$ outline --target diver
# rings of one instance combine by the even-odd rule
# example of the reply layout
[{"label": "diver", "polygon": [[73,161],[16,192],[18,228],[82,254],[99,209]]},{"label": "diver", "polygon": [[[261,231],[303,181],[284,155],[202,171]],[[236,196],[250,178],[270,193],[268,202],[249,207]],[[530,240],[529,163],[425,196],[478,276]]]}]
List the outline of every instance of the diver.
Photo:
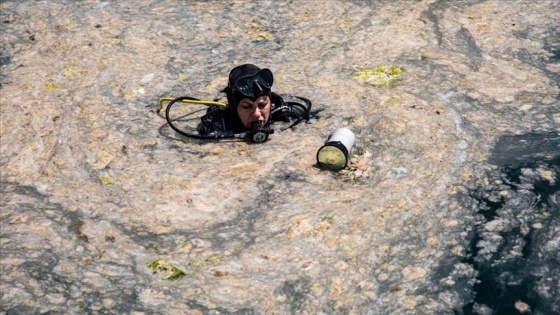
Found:
[{"label": "diver", "polygon": [[225,93],[227,105],[216,102],[219,98],[205,104],[215,103],[219,105],[210,105],[197,128],[196,133],[183,131],[175,126],[169,116],[169,109],[176,101],[195,102],[200,101],[190,97],[180,97],[175,99],[168,104],[166,112],[166,117],[170,127],[182,135],[193,138],[206,139],[247,138],[254,142],[263,142],[268,139],[268,135],[274,133],[273,122],[280,121],[291,124],[283,130],[294,127],[304,119],[308,121],[311,103],[308,99],[298,96],[290,97],[294,100],[285,101],[283,97],[271,91],[274,80],[271,70],[266,68],[262,69],[252,64],[243,64],[232,69],[229,75],[228,84],[220,93]]}]

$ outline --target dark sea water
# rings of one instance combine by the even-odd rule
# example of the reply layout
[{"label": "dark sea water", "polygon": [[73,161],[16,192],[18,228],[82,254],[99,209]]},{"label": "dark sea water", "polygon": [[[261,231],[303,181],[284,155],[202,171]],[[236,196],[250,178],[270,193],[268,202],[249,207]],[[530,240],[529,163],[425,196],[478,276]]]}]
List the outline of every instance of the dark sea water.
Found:
[{"label": "dark sea water", "polygon": [[[486,175],[487,185],[477,185],[471,189],[466,200],[467,204],[472,203],[474,209],[478,209],[468,257],[465,262],[471,264],[478,273],[477,282],[473,287],[472,301],[463,307],[464,314],[511,314],[519,312],[519,301],[528,304],[531,314],[555,314],[560,312],[558,304],[559,283],[557,277],[560,271],[560,259],[558,247],[560,240],[560,138],[556,132],[547,134],[530,134],[515,136],[506,136],[499,139],[488,162],[498,167]],[[495,221],[499,223],[489,228]]]}]

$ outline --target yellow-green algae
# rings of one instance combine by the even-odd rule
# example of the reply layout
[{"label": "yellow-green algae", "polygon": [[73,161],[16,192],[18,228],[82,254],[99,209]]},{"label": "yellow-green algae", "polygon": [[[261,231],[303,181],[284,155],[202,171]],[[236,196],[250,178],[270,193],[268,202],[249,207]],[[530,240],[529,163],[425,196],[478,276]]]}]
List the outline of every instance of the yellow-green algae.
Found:
[{"label": "yellow-green algae", "polygon": [[105,173],[100,176],[99,177],[103,186],[109,186],[113,184],[113,181],[111,177],[106,173]]},{"label": "yellow-green algae", "polygon": [[158,258],[149,264],[148,267],[153,270],[154,274],[157,273],[161,274],[164,278],[162,279],[169,280],[174,280],[186,275],[185,273],[177,268],[171,264],[160,258]]},{"label": "yellow-green algae", "polygon": [[60,87],[56,84],[51,82],[47,83],[45,83],[44,86],[47,90],[51,91],[52,90],[58,89]]},{"label": "yellow-green algae", "polygon": [[271,33],[267,31],[263,31],[263,32],[258,33],[257,38],[257,40],[267,40],[273,37]]},{"label": "yellow-green algae", "polygon": [[64,76],[71,76],[76,74],[75,70],[74,70],[70,68],[66,68],[62,70],[61,74]]},{"label": "yellow-green algae", "polygon": [[210,257],[205,260],[208,263],[218,263],[222,261],[222,258],[221,257],[216,255],[217,256],[214,256]]},{"label": "yellow-green algae", "polygon": [[402,98],[391,95],[391,97],[384,103],[387,105],[399,105],[403,103],[405,101]]},{"label": "yellow-green algae", "polygon": [[323,217],[321,221],[325,221],[329,223],[333,223],[334,222],[334,218],[329,216],[324,216],[326,217]]},{"label": "yellow-green algae", "polygon": [[391,86],[395,84],[399,79],[401,73],[405,71],[405,67],[387,66],[378,66],[373,69],[365,69],[357,71],[355,75],[351,78],[358,81],[364,82],[376,88],[384,86]]},{"label": "yellow-green algae", "polygon": [[350,29],[348,25],[348,21],[347,19],[343,19],[341,23],[341,27],[345,32],[349,32]]}]

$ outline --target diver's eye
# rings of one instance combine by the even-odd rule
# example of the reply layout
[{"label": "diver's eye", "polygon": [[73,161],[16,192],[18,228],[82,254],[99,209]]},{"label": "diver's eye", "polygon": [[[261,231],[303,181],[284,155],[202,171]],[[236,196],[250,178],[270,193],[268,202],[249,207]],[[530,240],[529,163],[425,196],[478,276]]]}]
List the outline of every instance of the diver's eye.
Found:
[{"label": "diver's eye", "polygon": [[250,109],[252,108],[252,104],[244,103],[242,103],[241,106],[243,109]]}]

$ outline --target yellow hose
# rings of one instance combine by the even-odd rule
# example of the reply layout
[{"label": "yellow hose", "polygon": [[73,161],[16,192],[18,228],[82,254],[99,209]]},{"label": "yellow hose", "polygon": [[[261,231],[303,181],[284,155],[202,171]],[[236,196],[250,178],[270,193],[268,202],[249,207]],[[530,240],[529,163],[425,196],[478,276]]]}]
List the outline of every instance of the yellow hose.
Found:
[{"label": "yellow hose", "polygon": [[[192,100],[185,99],[178,101],[182,103],[198,104],[211,106],[213,105],[214,106],[227,107],[227,104],[219,102],[204,100]],[[166,102],[170,102],[174,100],[174,98],[162,98],[159,103],[161,109],[165,108],[164,107],[164,103]]]}]

